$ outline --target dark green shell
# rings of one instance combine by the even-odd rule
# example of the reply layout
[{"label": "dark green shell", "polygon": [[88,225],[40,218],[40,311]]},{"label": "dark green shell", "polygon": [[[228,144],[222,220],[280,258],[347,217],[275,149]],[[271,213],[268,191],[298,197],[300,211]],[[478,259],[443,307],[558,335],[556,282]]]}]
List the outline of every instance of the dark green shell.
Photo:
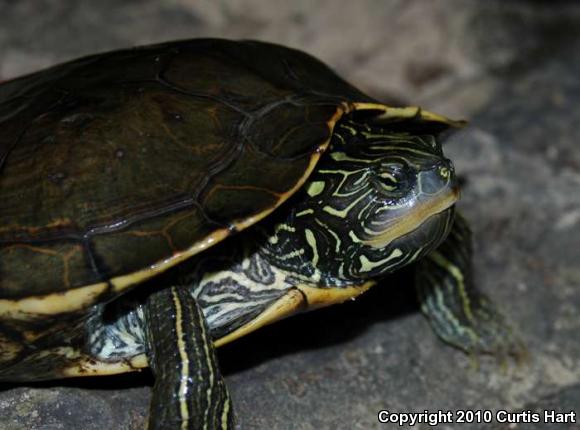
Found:
[{"label": "dark green shell", "polygon": [[79,287],[95,284],[154,267],[197,246],[209,246],[216,231],[224,232],[214,242],[266,215],[288,197],[305,179],[330,136],[334,123],[352,102],[362,103],[374,101],[336,76],[322,63],[299,51],[264,43],[203,39],[165,44],[92,56],[0,84],[0,299],[12,300],[67,291]]}]

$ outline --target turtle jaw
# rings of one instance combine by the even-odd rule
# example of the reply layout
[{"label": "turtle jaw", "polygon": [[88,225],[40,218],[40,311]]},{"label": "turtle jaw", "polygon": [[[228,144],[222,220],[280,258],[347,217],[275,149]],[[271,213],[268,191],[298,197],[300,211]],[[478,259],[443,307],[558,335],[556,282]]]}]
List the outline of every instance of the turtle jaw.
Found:
[{"label": "turtle jaw", "polygon": [[390,223],[385,230],[373,237],[363,241],[364,244],[376,249],[382,249],[386,248],[394,241],[420,228],[426,222],[439,214],[451,209],[459,198],[460,193],[458,187],[452,187],[437,198],[417,203],[406,213],[394,222]]}]

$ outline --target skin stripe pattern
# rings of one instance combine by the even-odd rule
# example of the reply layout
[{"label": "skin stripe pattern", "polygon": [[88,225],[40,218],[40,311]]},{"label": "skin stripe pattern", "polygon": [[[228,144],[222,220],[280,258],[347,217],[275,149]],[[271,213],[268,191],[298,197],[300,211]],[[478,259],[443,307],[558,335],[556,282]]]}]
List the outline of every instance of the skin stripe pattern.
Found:
[{"label": "skin stripe pattern", "polygon": [[230,429],[233,424],[233,411],[230,404],[230,397],[218,367],[214,349],[208,335],[207,326],[202,311],[186,288],[172,287],[158,292],[149,297],[145,307],[145,316],[148,328],[147,345],[152,362],[152,368],[156,377],[156,383],[153,389],[152,408],[149,425],[150,430],[168,429],[176,423],[182,430],[213,429]]},{"label": "skin stripe pattern", "polygon": [[[189,354],[184,336],[184,324],[181,304],[175,288],[171,288],[171,292],[175,313],[176,339],[177,343],[176,347],[179,353],[180,359],[180,379],[177,394],[179,400],[181,424],[182,430],[187,429],[190,418],[188,404],[187,405],[188,391],[188,385],[190,360],[188,356]],[[210,386],[212,377],[210,372]],[[208,391],[212,388],[208,387]],[[207,421],[207,417],[203,418]]]}]

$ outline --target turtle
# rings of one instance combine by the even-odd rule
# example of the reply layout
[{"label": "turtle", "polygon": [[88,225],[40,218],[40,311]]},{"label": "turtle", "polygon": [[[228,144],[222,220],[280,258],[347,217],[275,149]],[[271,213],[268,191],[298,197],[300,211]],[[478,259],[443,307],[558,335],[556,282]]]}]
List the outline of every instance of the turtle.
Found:
[{"label": "turtle", "polygon": [[465,124],[414,106],[391,106],[377,101],[339,77],[330,67],[302,51],[265,42],[216,39],[190,39],[110,52],[81,58],[0,84],[0,381],[30,381],[131,372],[150,367],[155,378],[149,417],[149,429],[233,428],[235,413],[214,349],[292,314],[354,299],[377,283],[388,284],[388,274],[413,263],[420,307],[439,338],[471,354],[515,352],[521,347],[506,319],[472,281],[471,234],[467,223],[455,208],[460,190],[452,162],[443,155],[442,143],[450,132]]}]

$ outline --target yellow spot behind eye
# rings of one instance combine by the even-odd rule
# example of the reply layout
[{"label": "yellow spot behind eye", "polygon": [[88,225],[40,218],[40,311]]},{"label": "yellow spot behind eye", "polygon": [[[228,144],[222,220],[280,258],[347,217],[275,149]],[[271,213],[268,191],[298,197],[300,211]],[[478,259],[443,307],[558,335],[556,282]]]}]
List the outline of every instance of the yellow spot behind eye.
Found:
[{"label": "yellow spot behind eye", "polygon": [[315,181],[308,185],[306,191],[310,197],[314,197],[320,194],[324,191],[325,185],[326,184],[322,181]]}]

